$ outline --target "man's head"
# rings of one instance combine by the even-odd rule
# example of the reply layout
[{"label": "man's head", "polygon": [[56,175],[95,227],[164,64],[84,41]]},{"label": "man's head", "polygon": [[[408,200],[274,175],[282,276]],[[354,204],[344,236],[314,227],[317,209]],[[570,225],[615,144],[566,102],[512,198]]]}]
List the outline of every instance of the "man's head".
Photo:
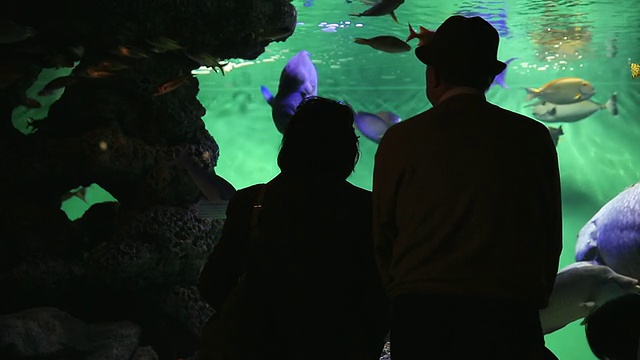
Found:
[{"label": "man's head", "polygon": [[417,58],[427,65],[427,95],[432,103],[437,102],[441,95],[452,87],[463,86],[473,87],[483,91],[489,87],[496,75],[500,74],[507,65],[497,59],[497,55],[499,43],[499,35],[493,26],[480,17],[472,17],[468,18],[456,15],[448,18],[437,30],[432,41],[416,48],[415,53]]}]

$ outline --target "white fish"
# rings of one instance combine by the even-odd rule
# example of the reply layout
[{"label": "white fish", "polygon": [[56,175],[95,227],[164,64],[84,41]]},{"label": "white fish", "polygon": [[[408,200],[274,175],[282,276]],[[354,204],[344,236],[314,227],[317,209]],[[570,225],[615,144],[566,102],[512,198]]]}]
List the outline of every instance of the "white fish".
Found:
[{"label": "white fish", "polygon": [[606,109],[614,116],[618,114],[617,101],[617,93],[613,93],[609,99],[604,105],[591,100],[587,100],[576,103],[560,105],[544,101],[528,106],[533,106],[533,116],[540,121],[549,122],[575,122],[584,119],[593,114],[601,110]]},{"label": "white fish", "polygon": [[567,77],[563,78],[559,78],[549,82],[540,88],[524,88],[527,92],[526,102],[532,100],[535,98],[541,98],[542,100],[556,104],[570,104],[586,100],[592,97],[595,93],[595,88],[587,81],[583,79],[574,77]]},{"label": "white fish", "polygon": [[549,302],[548,307],[539,311],[542,326],[544,334],[548,334],[560,329],[572,322],[587,316],[598,307],[608,301],[627,294],[640,292],[638,280],[618,274],[606,266],[593,264],[589,262],[577,262],[563,268],[558,272]]}]

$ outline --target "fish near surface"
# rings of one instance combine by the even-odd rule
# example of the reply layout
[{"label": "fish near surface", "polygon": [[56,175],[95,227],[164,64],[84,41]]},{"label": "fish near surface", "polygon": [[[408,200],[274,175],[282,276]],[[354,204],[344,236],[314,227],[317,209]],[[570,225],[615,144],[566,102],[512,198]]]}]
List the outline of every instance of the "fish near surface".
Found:
[{"label": "fish near surface", "polygon": [[626,188],[603,206],[583,227],[578,234],[576,245],[575,256],[576,261],[589,261],[608,266],[618,273],[635,278],[640,278],[640,182]]},{"label": "fish near surface", "polygon": [[272,109],[272,118],[279,132],[283,133],[287,126],[297,107],[304,98],[317,95],[317,85],[318,81],[316,68],[312,62],[308,51],[302,50],[289,60],[281,72],[278,89],[275,97],[266,86],[262,86],[261,89],[263,96]]},{"label": "fish near surface", "polygon": [[587,100],[576,103],[570,104],[559,105],[547,102],[541,102],[532,105],[533,109],[532,115],[537,119],[544,122],[575,122],[584,119],[598,111],[606,109],[614,116],[618,115],[617,100],[617,93],[613,93],[605,104],[598,103],[592,100]]},{"label": "fish near surface", "polygon": [[548,334],[560,329],[572,322],[586,317],[594,310],[608,301],[627,294],[640,292],[640,287],[636,279],[618,274],[606,266],[592,264],[588,262],[577,262],[565,267],[558,272],[549,301],[549,305],[539,311],[543,333]]},{"label": "fish near surface", "polygon": [[382,0],[360,14],[350,14],[350,16],[359,16],[357,17],[366,16],[379,16],[390,15],[395,22],[398,23],[398,20],[395,14],[395,10],[404,3],[404,0]]},{"label": "fish near surface", "polygon": [[595,93],[595,89],[591,83],[583,79],[574,77],[566,77],[553,80],[544,85],[540,88],[525,88],[527,93],[526,102],[534,99],[535,98],[539,98],[544,101],[559,105],[576,103],[591,98]]},{"label": "fish near surface", "polygon": [[370,38],[362,38],[358,37],[354,39],[354,43],[360,44],[367,45],[373,48],[384,52],[391,53],[398,53],[410,51],[411,49],[410,45],[404,41],[394,36],[383,35]]}]

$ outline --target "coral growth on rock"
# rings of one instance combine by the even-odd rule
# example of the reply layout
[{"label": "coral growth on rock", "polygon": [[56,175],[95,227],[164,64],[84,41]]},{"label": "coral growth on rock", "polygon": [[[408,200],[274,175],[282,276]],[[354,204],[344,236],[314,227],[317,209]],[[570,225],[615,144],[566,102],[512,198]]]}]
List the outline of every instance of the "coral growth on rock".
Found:
[{"label": "coral growth on rock", "polygon": [[[98,0],[87,3],[71,0],[45,2],[9,0],[1,5],[0,47],[0,207],[0,285],[5,296],[0,299],[0,314],[26,314],[38,318],[73,316],[88,323],[126,321],[133,322],[125,331],[140,331],[122,359],[130,359],[132,352],[158,355],[160,359],[186,358],[193,355],[201,327],[213,311],[200,297],[195,286],[200,271],[219,234],[222,222],[197,218],[194,204],[203,196],[186,171],[171,162],[183,150],[202,167],[212,172],[218,159],[219,147],[202,122],[205,110],[197,98],[199,80],[190,73],[202,65],[212,67],[220,76],[225,61],[235,58],[256,59],[271,41],[284,41],[294,32],[297,12],[289,0]],[[98,184],[118,201],[95,204],[79,219],[72,222],[60,208],[63,195],[73,189]],[[18,107],[38,108],[44,98],[64,92],[50,107],[45,118],[31,120],[32,133],[24,134],[12,124],[12,112]],[[27,95],[43,69],[71,69],[69,75],[58,77],[39,90],[38,97]],[[82,339],[76,339],[68,349],[53,348],[37,353],[21,347],[21,356],[50,356],[77,351]],[[5,346],[22,346],[23,340],[17,339]]]}]

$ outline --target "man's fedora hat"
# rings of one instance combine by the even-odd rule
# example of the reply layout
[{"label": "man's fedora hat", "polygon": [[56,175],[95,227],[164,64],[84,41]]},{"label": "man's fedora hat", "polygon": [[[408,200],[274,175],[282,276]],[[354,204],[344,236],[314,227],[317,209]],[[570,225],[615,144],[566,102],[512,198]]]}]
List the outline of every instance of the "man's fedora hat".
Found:
[{"label": "man's fedora hat", "polygon": [[500,74],[506,67],[505,63],[498,60],[497,55],[499,43],[499,35],[496,29],[481,17],[465,17],[456,15],[450,17],[441,24],[436,31],[433,40],[415,49],[415,56],[426,65],[443,66],[465,66],[484,71],[493,76]]}]

